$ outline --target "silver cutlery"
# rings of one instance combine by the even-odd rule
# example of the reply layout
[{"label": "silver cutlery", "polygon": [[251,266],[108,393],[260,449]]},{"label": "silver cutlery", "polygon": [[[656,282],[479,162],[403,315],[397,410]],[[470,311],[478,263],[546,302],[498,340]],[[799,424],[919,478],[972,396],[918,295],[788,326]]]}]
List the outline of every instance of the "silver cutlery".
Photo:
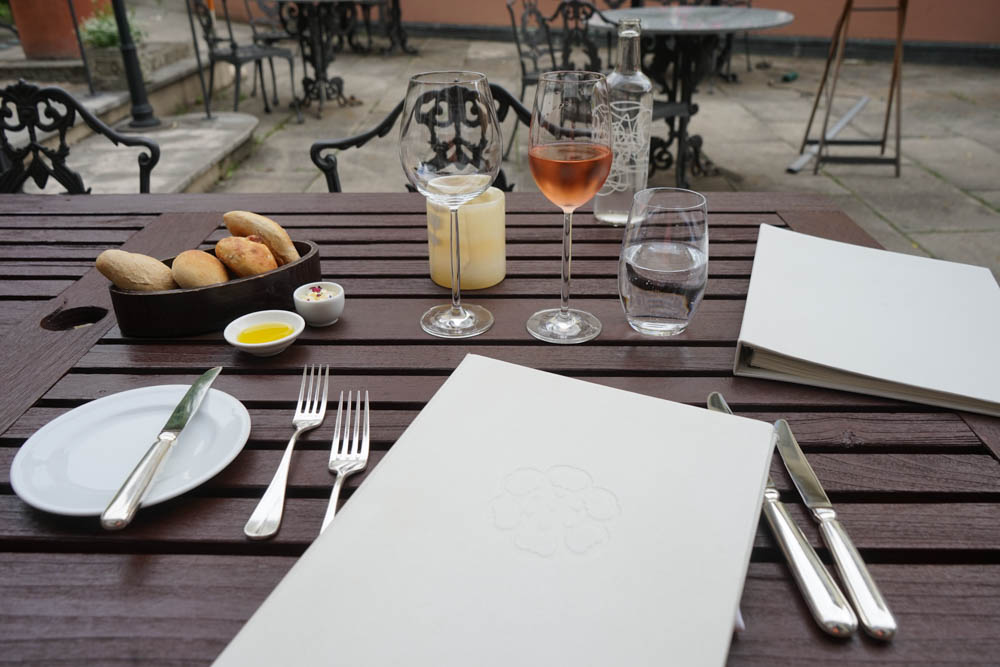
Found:
[{"label": "silver cutlery", "polygon": [[[763,512],[813,617],[822,629],[829,634],[838,637],[848,637],[857,630],[857,618],[841,591],[779,498],[779,493],[769,474],[764,493]],[[722,395],[713,391],[708,398],[708,408],[714,411],[733,414]]]},{"label": "silver cutlery", "polygon": [[872,637],[882,640],[891,640],[897,629],[896,621],[862,559],[837,517],[828,497],[794,437],[786,420],[780,418],[775,424],[777,435],[777,449],[792,480],[817,523],[824,542],[831,551],[837,570],[864,629]]},{"label": "silver cutlery", "polygon": [[252,539],[263,539],[271,537],[277,533],[282,519],[289,467],[295,443],[301,434],[320,425],[325,415],[328,393],[329,365],[323,369],[316,365],[304,368],[297,405],[292,421],[295,431],[287,445],[275,474],[261,499],[244,528],[245,535]]},{"label": "silver cutlery", "polygon": [[215,367],[201,375],[187,391],[170,416],[157,438],[144,455],[101,515],[101,526],[108,530],[119,530],[124,528],[130,523],[159,468],[184,428],[200,406],[212,383],[221,371],[223,367]]},{"label": "silver cutlery", "polygon": [[364,470],[367,464],[370,438],[369,415],[369,398],[367,389],[364,393],[364,410],[362,416],[361,407],[361,390],[357,394],[356,407],[354,411],[353,441],[349,442],[352,416],[351,402],[353,393],[348,392],[347,406],[342,438],[341,434],[341,420],[344,403],[344,394],[340,393],[337,415],[328,468],[336,477],[328,507],[322,523],[321,534],[331,522],[336,512],[340,493],[344,482],[347,476]]}]

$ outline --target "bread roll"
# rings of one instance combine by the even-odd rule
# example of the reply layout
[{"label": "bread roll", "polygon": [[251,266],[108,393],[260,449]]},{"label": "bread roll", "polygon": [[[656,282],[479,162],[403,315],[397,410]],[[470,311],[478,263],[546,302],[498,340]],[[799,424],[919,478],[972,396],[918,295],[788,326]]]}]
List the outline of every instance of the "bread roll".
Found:
[{"label": "bread roll", "polygon": [[240,277],[254,276],[277,268],[277,262],[268,247],[262,243],[244,237],[227,237],[220,240],[215,247],[215,254],[218,259],[235,274]]},{"label": "bread roll", "polygon": [[177,255],[172,264],[171,271],[174,280],[181,288],[194,288],[222,283],[228,281],[228,276],[225,266],[215,256],[200,250],[188,250]]},{"label": "bread roll", "polygon": [[266,217],[247,211],[231,211],[224,214],[224,223],[232,235],[239,237],[246,237],[252,235],[259,236],[264,244],[269,248],[279,266],[292,262],[300,258],[299,254],[286,231],[274,221]]},{"label": "bread roll", "polygon": [[114,249],[102,251],[96,261],[96,268],[116,286],[122,289],[144,291],[154,291],[176,289],[177,285],[172,276],[170,268],[157,259],[146,255]]}]

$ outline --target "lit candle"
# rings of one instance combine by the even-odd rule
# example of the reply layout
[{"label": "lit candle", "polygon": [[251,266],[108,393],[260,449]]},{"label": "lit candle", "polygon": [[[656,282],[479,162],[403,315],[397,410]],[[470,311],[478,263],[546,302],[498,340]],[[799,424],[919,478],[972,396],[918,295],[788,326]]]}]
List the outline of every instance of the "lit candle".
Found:
[{"label": "lit candle", "polygon": [[[459,208],[459,232],[461,267],[461,290],[480,289],[492,286],[503,280],[506,269],[505,246],[505,200],[503,191],[491,186],[487,191]],[[446,207],[434,204],[428,200],[427,207],[429,259],[431,280],[443,287],[451,288],[450,241],[450,214]]]}]

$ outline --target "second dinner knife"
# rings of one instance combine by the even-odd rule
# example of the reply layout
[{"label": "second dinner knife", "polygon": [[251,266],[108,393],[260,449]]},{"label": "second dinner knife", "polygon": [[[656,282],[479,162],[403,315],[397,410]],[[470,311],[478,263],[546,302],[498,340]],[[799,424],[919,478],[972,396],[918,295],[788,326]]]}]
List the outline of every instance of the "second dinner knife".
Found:
[{"label": "second dinner knife", "polygon": [[[803,595],[809,609],[817,623],[828,634],[839,637],[848,637],[857,630],[857,618],[843,594],[779,499],[779,492],[768,474],[762,509],[774,536]],[[713,391],[708,398],[709,410],[733,414],[722,395]]]},{"label": "second dinner knife", "polygon": [[895,635],[897,624],[883,597],[858,552],[839,521],[830,501],[809,463],[805,458],[786,421],[781,419],[774,423],[778,437],[777,448],[787,470],[798,491],[818,524],[823,540],[830,550],[842,581],[866,632],[876,639],[889,640]]}]

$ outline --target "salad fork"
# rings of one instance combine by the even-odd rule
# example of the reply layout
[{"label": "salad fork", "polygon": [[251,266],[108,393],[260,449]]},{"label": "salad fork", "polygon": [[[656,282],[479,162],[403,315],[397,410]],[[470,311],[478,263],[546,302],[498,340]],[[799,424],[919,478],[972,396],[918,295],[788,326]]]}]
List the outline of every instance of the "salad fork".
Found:
[{"label": "salad fork", "polygon": [[275,474],[261,499],[244,528],[245,535],[252,539],[263,539],[271,537],[276,534],[281,523],[291,457],[294,447],[299,435],[320,425],[325,415],[328,393],[329,365],[324,369],[319,366],[304,367],[296,410],[292,420],[295,431],[287,445]]},{"label": "salad fork", "polygon": [[[361,390],[357,394],[356,407],[354,411],[354,422],[353,439],[349,444],[348,439],[351,426],[351,410],[352,392],[348,392],[347,408],[342,440],[340,427],[344,401],[343,393],[341,390],[328,468],[336,477],[327,511],[324,517],[320,533],[326,529],[335,515],[340,494],[344,481],[348,475],[364,470],[366,466],[369,453],[370,432],[369,423],[369,399],[367,389],[364,393],[364,412],[362,417],[361,410]],[[362,418],[364,423],[361,429]],[[359,442],[359,429],[361,433]]]}]

